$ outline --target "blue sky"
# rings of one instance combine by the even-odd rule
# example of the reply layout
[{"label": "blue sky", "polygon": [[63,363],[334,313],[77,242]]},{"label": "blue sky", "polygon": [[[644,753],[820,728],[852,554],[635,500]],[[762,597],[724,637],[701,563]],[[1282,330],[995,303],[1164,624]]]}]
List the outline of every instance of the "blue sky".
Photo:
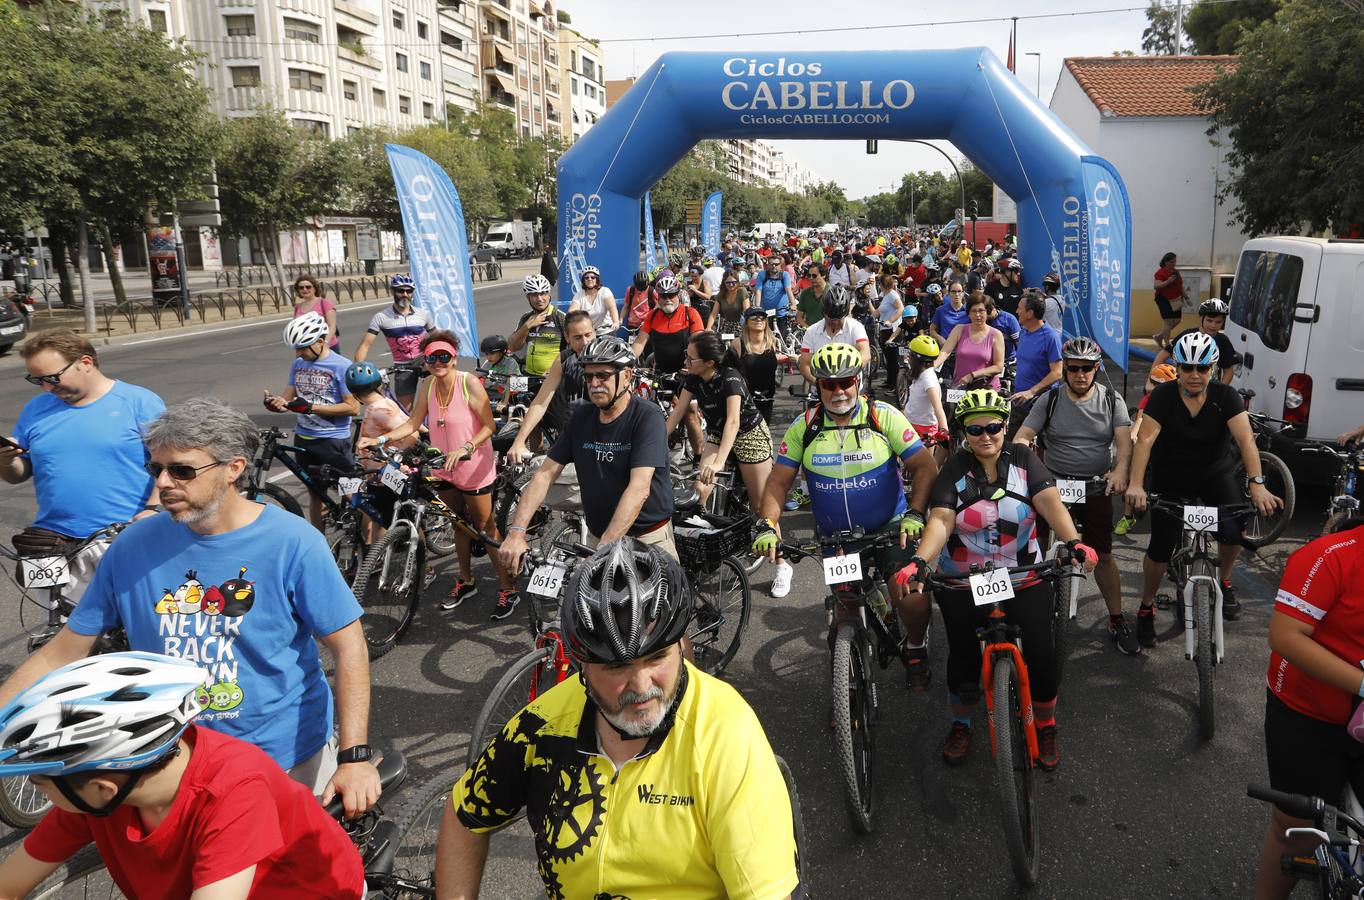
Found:
[{"label": "blue sky", "polygon": [[[607,80],[639,75],[662,53],[671,50],[739,50],[747,48],[786,51],[882,49],[922,49],[985,45],[1005,58],[1012,15],[1062,14],[1051,18],[1019,21],[1017,76],[1033,90],[1040,86],[1043,101],[1049,100],[1065,56],[1106,56],[1117,50],[1140,51],[1145,5],[1132,0],[1085,0],[1029,2],[986,0],[970,4],[931,4],[893,0],[875,5],[879,12],[873,17],[864,6],[794,0],[776,4],[739,4],[717,0],[690,0],[684,3],[650,0],[564,0],[559,7],[571,14],[574,29],[603,42]],[[862,142],[816,141],[772,141],[823,178],[840,182],[850,197],[866,196],[896,185],[905,172],[922,169],[947,170],[946,162],[931,149],[883,141],[876,156],[866,156]],[[758,36],[756,32],[869,25],[867,30]],[[949,20],[995,20],[956,24],[932,24]],[[1129,9],[1074,16],[1081,11],[1115,10]],[[841,11],[853,13],[843,19],[830,14]],[[676,36],[713,35],[720,36],[682,39]],[[918,22],[920,27],[889,27]]]}]

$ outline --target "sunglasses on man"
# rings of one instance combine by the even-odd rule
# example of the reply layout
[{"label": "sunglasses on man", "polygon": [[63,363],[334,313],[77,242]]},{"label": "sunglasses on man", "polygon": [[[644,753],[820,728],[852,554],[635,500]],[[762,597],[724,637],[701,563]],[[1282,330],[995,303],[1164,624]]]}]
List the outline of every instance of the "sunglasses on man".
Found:
[{"label": "sunglasses on man", "polygon": [[1095,371],[1096,365],[1092,363],[1087,364],[1066,364],[1066,370],[1071,373],[1089,373]]},{"label": "sunglasses on man", "polygon": [[23,379],[36,386],[40,386],[44,384],[55,386],[60,384],[62,375],[79,360],[72,360],[65,366],[56,373],[44,375],[39,375],[25,374]]},{"label": "sunglasses on man", "polygon": [[819,379],[819,384],[822,389],[829,390],[846,390],[853,387],[857,382],[858,376],[852,375],[836,378]]},{"label": "sunglasses on man", "polygon": [[153,479],[157,479],[164,470],[172,480],[179,482],[187,482],[195,479],[202,472],[208,469],[227,464],[220,461],[215,461],[198,467],[187,464],[175,464],[165,465],[155,462],[148,462],[144,464],[144,468]]}]

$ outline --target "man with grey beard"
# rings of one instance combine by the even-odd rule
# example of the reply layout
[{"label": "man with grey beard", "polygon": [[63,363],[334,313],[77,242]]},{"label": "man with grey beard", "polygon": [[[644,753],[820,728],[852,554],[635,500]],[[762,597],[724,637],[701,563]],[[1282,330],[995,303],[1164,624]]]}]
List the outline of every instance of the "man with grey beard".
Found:
[{"label": "man with grey beard", "polygon": [[[325,803],[339,793],[348,816],[359,815],[378,799],[380,781],[366,741],[370,686],[367,648],[359,620],[361,610],[330,556],[324,537],[300,517],[247,500],[239,492],[259,443],[257,428],[244,414],[217,400],[197,397],[167,409],[146,427],[147,469],[165,511],[131,524],[110,547],[74,615],[49,643],[29,657],[0,688],[0,707],[51,670],[88,655],[100,633],[122,626],[131,648],[191,660],[211,672],[215,682],[205,691],[198,723],[256,744]],[[326,644],[336,663],[337,697],[334,703],[314,639]]]},{"label": "man with grey beard", "polygon": [[526,811],[548,897],[790,897],[798,886],[789,798],[776,759],[753,710],[733,688],[685,661],[682,643],[691,620],[690,588],[679,563],[661,548],[627,536],[601,545],[589,558],[581,560],[563,589],[559,619],[566,648],[580,673],[547,691],[513,717],[452,788],[437,841],[436,897],[477,897],[489,846],[489,835]]}]

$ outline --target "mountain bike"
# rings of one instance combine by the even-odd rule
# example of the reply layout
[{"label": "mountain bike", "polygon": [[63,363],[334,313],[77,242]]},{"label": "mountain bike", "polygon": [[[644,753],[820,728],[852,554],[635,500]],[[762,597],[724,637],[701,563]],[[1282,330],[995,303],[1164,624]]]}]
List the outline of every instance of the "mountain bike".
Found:
[{"label": "mountain bike", "polygon": [[[557,540],[545,553],[531,548],[526,557],[526,588],[522,592],[534,647],[516,660],[502,676],[487,697],[476,719],[467,750],[467,766],[471,768],[482,753],[513,716],[547,690],[565,679],[575,667],[566,653],[557,615],[561,593],[578,561],[592,554],[591,549],[578,543]],[[539,607],[542,602],[552,604],[553,618],[546,618]]]},{"label": "mountain bike", "polygon": [[[396,793],[406,778],[406,763],[401,753],[390,749],[376,762],[382,784],[379,804],[354,819],[345,819],[339,798],[326,807],[327,813],[339,822],[356,847],[363,863],[368,896],[385,900],[403,900],[434,897],[435,838],[428,844],[384,815],[383,802]],[[75,854],[26,896],[35,900],[71,900],[75,898],[120,898],[124,896],[114,884],[95,845],[91,844]]]},{"label": "mountain bike", "polygon": [[1212,739],[1215,733],[1215,667],[1224,659],[1225,647],[1221,584],[1218,575],[1218,561],[1212,547],[1219,524],[1223,518],[1244,520],[1255,514],[1255,507],[1245,503],[1217,507],[1197,506],[1149,493],[1148,509],[1158,510],[1181,519],[1184,526],[1182,544],[1170,559],[1167,571],[1182,602],[1182,625],[1185,637],[1185,657],[1195,663],[1198,686],[1198,720],[1200,737],[1205,741]]},{"label": "mountain bike", "polygon": [[[1244,537],[1250,549],[1259,549],[1275,541],[1283,534],[1294,514],[1296,502],[1295,481],[1291,471],[1281,458],[1269,451],[1275,436],[1294,427],[1286,421],[1251,412],[1249,416],[1261,463],[1261,470],[1265,480],[1264,486],[1272,495],[1281,498],[1283,505],[1268,516],[1261,516],[1258,511],[1246,521]],[[1238,451],[1236,455],[1235,475],[1244,500],[1249,501],[1250,482]]]},{"label": "mountain bike", "polygon": [[[747,487],[732,456],[724,469],[715,473],[711,491],[702,507],[706,515],[720,518],[730,523],[745,519],[752,523],[755,505],[747,493]],[[741,563],[746,575],[752,576],[762,565],[763,558],[750,553],[744,554],[736,552],[736,557]],[[695,481],[694,471],[685,476]]]},{"label": "mountain bike", "polygon": [[751,613],[751,589],[745,567],[752,529],[752,517],[729,519],[704,515],[696,508],[694,502],[678,504],[673,522],[674,537],[681,566],[691,585],[692,617],[687,633],[696,667],[719,678],[736,654]]},{"label": "mountain bike", "polygon": [[[1071,578],[1062,583],[1059,579],[1054,582],[1053,640],[1056,665],[1055,680],[1060,685],[1069,650],[1070,636],[1070,623],[1076,619],[1083,578]],[[1068,509],[1078,503],[1084,503],[1090,495],[1107,491],[1107,476],[1096,476],[1077,478],[1057,476],[1056,483],[1062,502]],[[1075,525],[1083,537],[1080,522]]]},{"label": "mountain bike", "polygon": [[967,576],[929,574],[924,590],[939,588],[969,591],[976,605],[989,607],[987,623],[976,631],[983,645],[981,680],[989,716],[992,747],[1006,843],[1016,880],[1024,887],[1035,886],[1039,872],[1039,828],[1037,802],[1038,741],[1028,669],[1019,642],[1022,629],[1007,622],[1003,601],[1013,598],[1017,585],[1077,575],[1071,568],[1057,566],[1053,558],[1049,563],[1000,568],[972,566]]},{"label": "mountain bike", "polygon": [[[45,646],[63,627],[77,604],[64,594],[72,581],[71,570],[74,561],[91,546],[114,539],[129,523],[114,523],[80,540],[64,541],[54,537],[50,540],[23,532],[11,538],[17,549],[12,551],[0,543],[0,556],[14,563],[16,584],[20,591],[20,624],[27,635],[26,650],[30,654]],[[50,809],[53,804],[25,777],[0,779],[0,819],[14,828],[33,828]],[[129,648],[122,627],[99,636],[91,654],[125,651]],[[42,610],[42,620],[36,624],[26,622],[26,612],[30,603]]]},{"label": "mountain bike", "polygon": [[831,651],[832,695],[835,747],[843,782],[846,809],[853,829],[867,835],[873,828],[875,749],[873,729],[879,722],[879,702],[871,666],[874,658],[882,670],[899,657],[903,636],[899,618],[889,604],[883,579],[868,555],[864,563],[863,554],[899,541],[899,534],[868,535],[860,529],[839,532],[804,543],[782,542],[778,547],[793,564],[808,556],[823,555],[824,579],[829,591],[824,603],[828,616],[827,640]]},{"label": "mountain bike", "polygon": [[442,481],[429,473],[443,464],[443,458],[432,448],[419,447],[408,450],[389,450],[378,453],[386,461],[378,476],[381,483],[397,497],[388,531],[369,550],[357,568],[350,587],[363,610],[361,620],[371,661],[391,651],[413,622],[427,578],[426,562],[429,532],[447,526],[488,547],[499,546],[495,540],[475,528],[442,501],[436,487]]},{"label": "mountain bike", "polygon": [[[1247,785],[1247,796],[1277,805],[1292,817],[1313,822],[1311,827],[1286,829],[1285,837],[1312,837],[1320,841],[1309,856],[1302,854],[1286,854],[1280,861],[1282,873],[1302,879],[1309,879],[1316,884],[1316,895],[1324,900],[1359,900],[1364,897],[1364,869],[1360,861],[1364,848],[1364,824],[1361,820],[1357,802],[1348,813],[1318,797],[1284,793],[1264,787]],[[1353,793],[1347,789],[1347,799],[1353,799]]]},{"label": "mountain bike", "polygon": [[1364,467],[1364,445],[1351,441],[1342,449],[1332,445],[1316,443],[1303,446],[1302,453],[1331,456],[1338,464],[1338,471],[1333,480],[1326,518],[1321,529],[1321,535],[1334,533],[1344,520],[1358,515],[1361,503],[1356,494],[1359,473]]}]

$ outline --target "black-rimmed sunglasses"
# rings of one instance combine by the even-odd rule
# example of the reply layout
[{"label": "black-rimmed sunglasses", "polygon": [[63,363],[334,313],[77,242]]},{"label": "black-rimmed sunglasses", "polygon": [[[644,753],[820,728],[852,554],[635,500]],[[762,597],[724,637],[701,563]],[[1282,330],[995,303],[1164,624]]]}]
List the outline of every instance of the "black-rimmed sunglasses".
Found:
[{"label": "black-rimmed sunglasses", "polygon": [[1211,369],[1211,364],[1179,364],[1178,369],[1183,373],[1190,373],[1197,372],[1201,374],[1207,374]]},{"label": "black-rimmed sunglasses", "polygon": [[1089,364],[1073,365],[1069,364],[1066,365],[1066,370],[1071,373],[1088,373],[1094,371],[1097,365],[1091,363]]},{"label": "black-rimmed sunglasses", "polygon": [[1005,422],[993,422],[987,425],[973,424],[964,426],[964,430],[968,435],[978,437],[984,434],[988,434],[992,436],[997,435],[1007,427]]},{"label": "black-rimmed sunglasses", "polygon": [[447,364],[451,362],[453,358],[452,354],[446,351],[438,351],[424,356],[425,362],[429,364]]},{"label": "black-rimmed sunglasses", "polygon": [[55,386],[60,384],[61,376],[79,360],[72,360],[65,366],[56,373],[44,375],[39,375],[25,374],[23,379],[36,386],[41,386],[44,384]]},{"label": "black-rimmed sunglasses", "polygon": [[197,467],[187,464],[175,464],[165,465],[155,462],[148,462],[144,464],[144,468],[153,479],[158,479],[164,470],[170,478],[178,482],[186,482],[196,479],[201,472],[214,467],[225,465],[222,461],[216,461]]}]

